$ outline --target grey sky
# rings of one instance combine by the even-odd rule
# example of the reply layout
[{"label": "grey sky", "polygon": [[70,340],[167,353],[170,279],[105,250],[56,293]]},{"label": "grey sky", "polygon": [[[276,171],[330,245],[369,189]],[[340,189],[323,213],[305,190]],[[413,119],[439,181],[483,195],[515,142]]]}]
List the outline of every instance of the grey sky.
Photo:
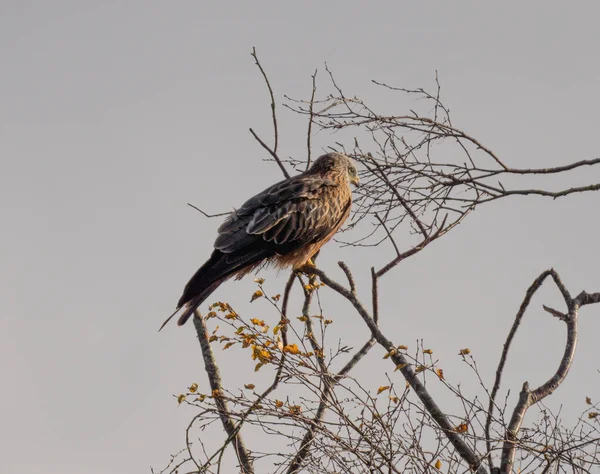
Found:
[{"label": "grey sky", "polygon": [[[219,7],[202,2],[25,2],[4,0],[0,7],[0,194],[2,210],[0,354],[4,381],[0,397],[0,471],[26,473],[53,472],[80,473],[148,472],[148,466],[161,467],[183,444],[183,427],[194,414],[171,399],[193,381],[206,385],[192,326],[155,331],[172,310],[185,282],[209,254],[218,222],[205,219],[185,205],[191,201],[210,212],[227,211],[281,176],[247,131],[251,126],[270,140],[268,97],[249,53],[255,45],[278,96],[308,97],[312,72],[327,62],[345,91],[404,114],[369,82],[373,78],[403,87],[432,87],[435,70],[439,71],[446,103],[451,107],[454,123],[485,143],[507,162],[520,167],[548,166],[600,156],[597,113],[600,102],[597,20],[600,8],[590,2],[567,7],[561,2],[517,2],[492,5],[473,2],[384,2],[367,6],[364,2],[225,2]],[[455,353],[470,346],[488,380],[515,312],[529,283],[544,269],[554,265],[572,291],[600,291],[597,251],[599,194],[552,200],[515,198],[484,206],[439,242],[397,268],[382,289],[384,326],[398,343],[412,344],[419,337],[435,350],[448,377],[468,379]],[[517,340],[521,360],[511,359],[504,388],[518,389],[523,381],[540,382],[559,359],[564,327],[539,310],[541,302],[559,304],[555,294],[544,290]],[[600,399],[597,343],[600,326],[597,307],[582,311],[580,348],[570,377],[550,403],[564,403],[566,414],[579,413],[586,395]],[[339,277],[334,262],[342,257],[355,269],[364,292],[373,254],[343,250],[331,243],[322,254],[321,265]],[[282,155],[304,155],[305,123],[281,109]],[[215,295],[246,308],[252,280],[224,285]],[[364,340],[364,326],[353,313],[347,320],[338,315],[340,336],[355,344]],[[599,181],[598,171],[571,175],[568,185]],[[268,273],[274,291],[283,286],[285,276]],[[314,143],[325,146],[336,138],[320,134]]]}]

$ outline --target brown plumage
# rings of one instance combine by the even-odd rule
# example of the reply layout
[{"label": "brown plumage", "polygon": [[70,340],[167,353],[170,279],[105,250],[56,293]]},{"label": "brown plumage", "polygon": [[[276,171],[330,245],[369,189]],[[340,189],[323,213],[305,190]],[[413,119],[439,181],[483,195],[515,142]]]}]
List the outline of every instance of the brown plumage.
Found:
[{"label": "brown plumage", "polygon": [[212,255],[197,271],[187,284],[174,312],[163,324],[161,328],[176,314],[181,312],[177,325],[183,325],[196,309],[219,285],[232,276],[240,278],[266,262],[281,268],[288,267],[299,268],[308,262],[322,246],[334,236],[349,215],[352,199],[349,183],[359,184],[355,163],[343,153],[329,153],[318,158],[307,171],[273,185],[250,199],[231,214],[219,228]]}]

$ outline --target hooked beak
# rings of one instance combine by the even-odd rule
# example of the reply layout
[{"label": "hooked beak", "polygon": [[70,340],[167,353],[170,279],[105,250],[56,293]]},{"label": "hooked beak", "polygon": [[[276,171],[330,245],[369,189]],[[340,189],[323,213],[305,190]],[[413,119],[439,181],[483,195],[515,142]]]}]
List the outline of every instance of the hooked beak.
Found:
[{"label": "hooked beak", "polygon": [[353,184],[357,187],[361,186],[360,185],[360,182],[358,176],[354,177],[356,178],[351,178],[350,181]]}]

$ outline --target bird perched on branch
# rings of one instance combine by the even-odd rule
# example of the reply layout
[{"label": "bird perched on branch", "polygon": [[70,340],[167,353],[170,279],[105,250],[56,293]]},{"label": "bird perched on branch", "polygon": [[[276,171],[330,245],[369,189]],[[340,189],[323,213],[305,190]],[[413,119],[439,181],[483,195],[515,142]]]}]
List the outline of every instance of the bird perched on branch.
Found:
[{"label": "bird perched on branch", "polygon": [[357,185],[359,181],[356,166],[352,159],[341,153],[334,152],[319,157],[307,171],[273,185],[248,200],[238,209],[232,212],[219,228],[212,255],[197,271],[187,284],[174,312],[163,324],[161,328],[174,316],[179,313],[178,325],[183,325],[198,307],[219,285],[232,276],[240,278],[265,263],[270,263],[279,268],[291,267],[300,268],[309,262],[322,246],[331,239],[349,216],[352,200],[350,183]]}]

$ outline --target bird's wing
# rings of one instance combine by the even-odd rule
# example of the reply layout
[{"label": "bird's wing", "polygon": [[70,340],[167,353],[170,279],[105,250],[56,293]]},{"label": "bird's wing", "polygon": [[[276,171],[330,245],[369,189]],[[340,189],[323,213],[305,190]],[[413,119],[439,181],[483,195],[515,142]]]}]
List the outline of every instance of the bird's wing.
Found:
[{"label": "bird's wing", "polygon": [[342,217],[341,206],[331,204],[332,198],[339,189],[339,185],[333,181],[318,177],[302,175],[276,184],[248,200],[223,223],[219,229],[219,235],[215,243],[215,248],[225,253],[233,253],[250,245],[256,245],[257,241],[265,242],[278,253],[282,253],[317,240],[321,237],[330,233]]}]

